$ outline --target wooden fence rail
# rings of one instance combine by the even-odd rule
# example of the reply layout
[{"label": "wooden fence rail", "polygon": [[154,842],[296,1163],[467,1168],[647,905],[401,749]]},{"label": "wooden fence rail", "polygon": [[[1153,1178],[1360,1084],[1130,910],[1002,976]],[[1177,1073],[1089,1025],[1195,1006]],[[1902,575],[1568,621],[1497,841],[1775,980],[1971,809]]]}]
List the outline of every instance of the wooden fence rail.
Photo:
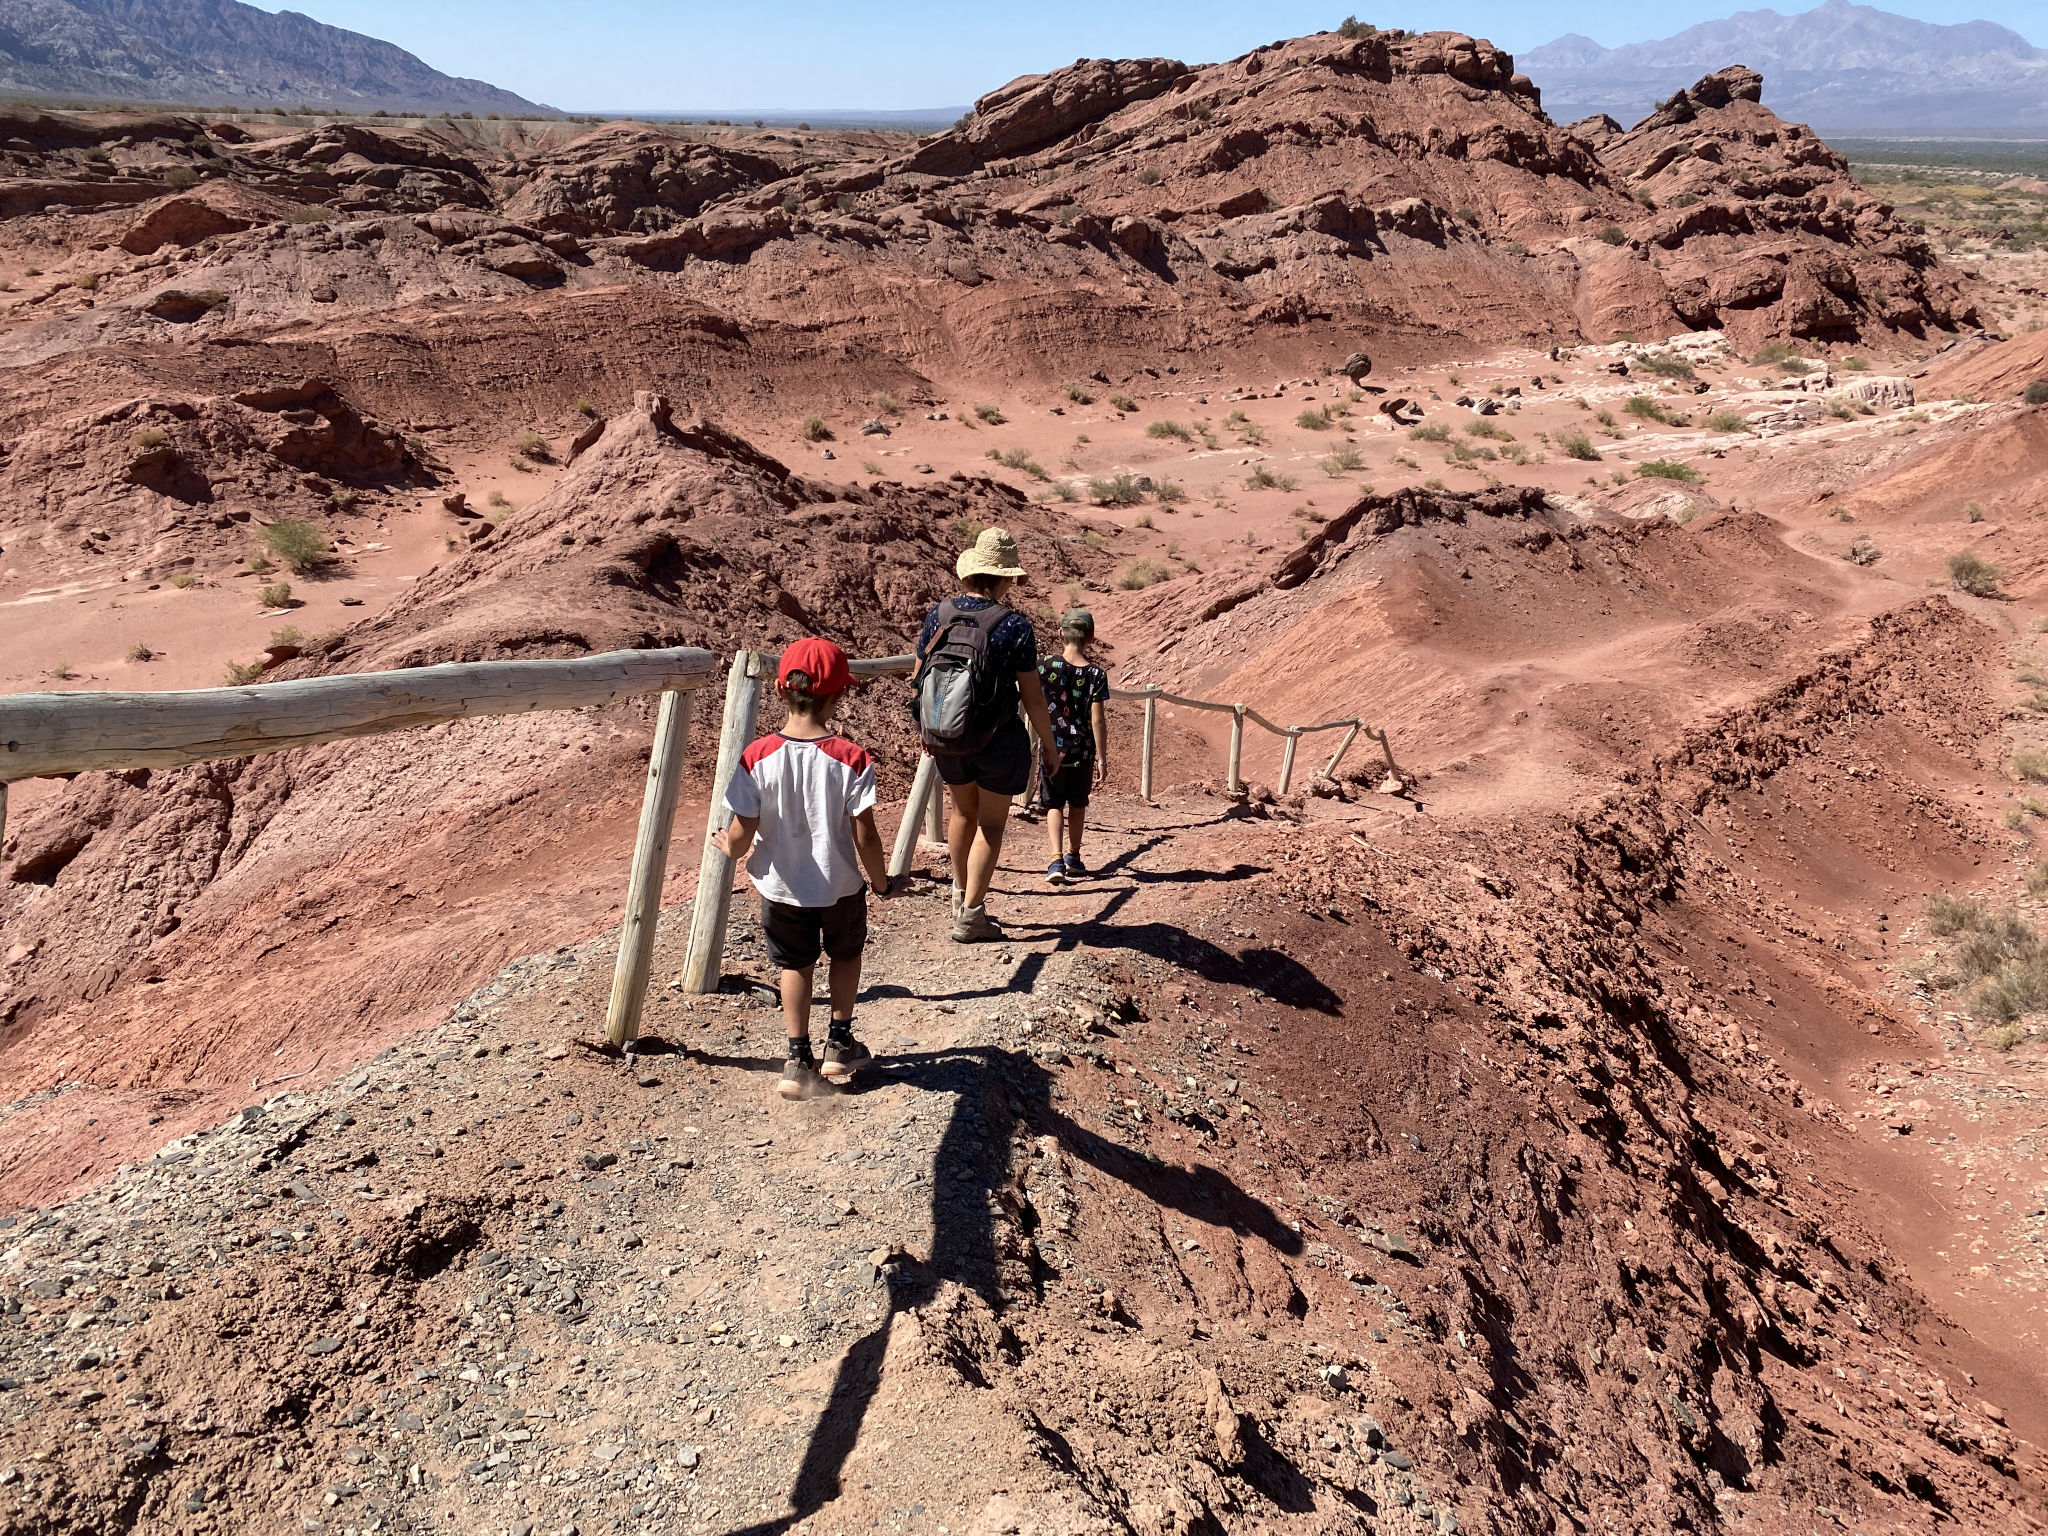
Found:
[{"label": "wooden fence rail", "polygon": [[0,696],[0,840],[4,840],[8,782],[37,776],[164,767],[237,758],[472,717],[597,706],[627,696],[662,694],[606,1027],[614,1045],[637,1038],[664,876],[670,824],[681,779],[692,697],[711,677],[717,661],[709,651],[688,647],[616,652],[567,659],[476,662],[201,690],[154,693],[72,692]]}]

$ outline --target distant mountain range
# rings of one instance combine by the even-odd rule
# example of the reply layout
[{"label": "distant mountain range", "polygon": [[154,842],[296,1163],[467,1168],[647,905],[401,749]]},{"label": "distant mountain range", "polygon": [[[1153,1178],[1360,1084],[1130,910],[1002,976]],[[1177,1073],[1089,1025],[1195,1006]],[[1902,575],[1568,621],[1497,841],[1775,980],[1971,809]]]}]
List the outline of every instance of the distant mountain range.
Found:
[{"label": "distant mountain range", "polygon": [[549,110],[482,81],[450,77],[394,45],[287,11],[274,14],[234,0],[0,0],[0,96],[46,100],[131,101],[170,104],[314,105],[359,110],[471,111],[527,114]]},{"label": "distant mountain range", "polygon": [[2048,53],[2007,28],[1985,21],[1937,26],[1845,0],[1828,0],[1816,8],[1790,17],[1771,10],[1746,11],[1687,29],[1669,38],[1608,49],[1583,36],[1569,35],[1518,56],[1517,63],[1542,89],[1545,110],[1560,123],[1603,111],[1629,125],[1653,111],[1654,104],[1713,70],[1742,63],[1764,76],[1764,103],[1782,116],[1833,134],[2030,136],[2048,132]]}]

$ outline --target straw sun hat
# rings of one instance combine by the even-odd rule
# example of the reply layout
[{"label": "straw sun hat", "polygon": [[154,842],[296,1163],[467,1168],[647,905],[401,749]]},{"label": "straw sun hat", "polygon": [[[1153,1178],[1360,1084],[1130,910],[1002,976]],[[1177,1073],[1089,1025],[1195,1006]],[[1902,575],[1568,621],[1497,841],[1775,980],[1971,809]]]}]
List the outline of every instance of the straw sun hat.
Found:
[{"label": "straw sun hat", "polygon": [[1004,529],[991,527],[982,530],[974,545],[959,556],[956,568],[958,577],[963,580],[976,575],[1013,578],[1021,578],[1026,574],[1021,566],[1019,549],[1013,537]]}]

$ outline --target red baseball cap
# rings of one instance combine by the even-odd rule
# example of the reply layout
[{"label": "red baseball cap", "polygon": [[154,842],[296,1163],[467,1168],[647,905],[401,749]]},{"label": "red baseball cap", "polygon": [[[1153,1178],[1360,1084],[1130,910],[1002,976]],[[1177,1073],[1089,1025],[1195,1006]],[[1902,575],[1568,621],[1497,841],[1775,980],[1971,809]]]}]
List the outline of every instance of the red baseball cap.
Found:
[{"label": "red baseball cap", "polygon": [[793,642],[781,654],[778,671],[778,686],[788,686],[791,674],[801,671],[811,679],[808,692],[821,695],[835,694],[863,685],[852,676],[847,655],[839,645],[827,639],[812,637]]}]

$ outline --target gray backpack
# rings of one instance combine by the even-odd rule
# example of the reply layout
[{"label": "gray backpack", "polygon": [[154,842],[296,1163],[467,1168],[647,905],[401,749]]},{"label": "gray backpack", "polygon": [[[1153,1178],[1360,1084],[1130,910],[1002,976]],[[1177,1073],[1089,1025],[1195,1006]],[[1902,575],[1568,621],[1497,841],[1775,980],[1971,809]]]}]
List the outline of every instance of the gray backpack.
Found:
[{"label": "gray backpack", "polygon": [[960,611],[954,598],[940,606],[932,641],[919,654],[919,665],[913,676],[913,709],[925,749],[934,755],[967,756],[983,750],[1004,721],[1002,680],[991,662],[988,643],[995,629],[1012,611],[999,603],[971,611]]}]

